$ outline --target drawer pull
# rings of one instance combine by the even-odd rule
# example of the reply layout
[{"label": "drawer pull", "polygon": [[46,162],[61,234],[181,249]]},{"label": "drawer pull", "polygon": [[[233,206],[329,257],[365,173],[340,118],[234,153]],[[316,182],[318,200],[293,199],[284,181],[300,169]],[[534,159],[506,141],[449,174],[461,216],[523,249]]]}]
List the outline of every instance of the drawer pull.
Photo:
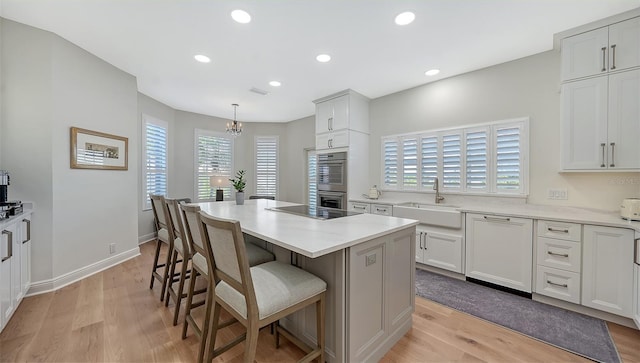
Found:
[{"label": "drawer pull", "polygon": [[26,233],[27,231],[27,236],[25,240],[22,242],[23,244],[31,240],[31,236],[30,238],[31,232],[31,222],[30,220],[25,218],[25,219],[22,220],[22,222],[26,223],[27,228]]},{"label": "drawer pull", "polygon": [[569,233],[569,229],[555,229],[551,227],[547,227],[548,231],[552,232],[563,233]]},{"label": "drawer pull", "polygon": [[564,288],[568,288],[568,285],[566,284],[561,284],[555,283],[549,280],[547,280],[547,283],[551,285]]},{"label": "drawer pull", "polygon": [[510,221],[510,218],[506,217],[497,217],[483,216],[485,220],[490,221],[508,222]]},{"label": "drawer pull", "polygon": [[13,234],[12,232],[7,230],[3,230],[2,233],[7,235],[8,248],[7,249],[7,256],[2,258],[1,262],[4,262],[12,257],[13,241]]},{"label": "drawer pull", "polygon": [[549,255],[563,257],[568,258],[569,256],[569,254],[561,254],[555,253],[551,251],[547,251],[547,252]]},{"label": "drawer pull", "polygon": [[387,210],[385,209],[376,208],[376,211],[381,212],[387,212]]},{"label": "drawer pull", "polygon": [[362,206],[358,206],[354,205],[353,208],[357,209],[366,210],[366,207]]}]

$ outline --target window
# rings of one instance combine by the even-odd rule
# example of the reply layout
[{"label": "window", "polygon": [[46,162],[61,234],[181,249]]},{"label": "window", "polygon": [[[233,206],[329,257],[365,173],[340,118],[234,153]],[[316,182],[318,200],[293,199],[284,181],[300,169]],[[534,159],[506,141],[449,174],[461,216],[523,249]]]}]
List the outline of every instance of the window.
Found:
[{"label": "window", "polygon": [[274,136],[259,136],[255,138],[256,184],[256,194],[262,196],[274,196],[277,200],[278,159],[278,137]]},{"label": "window", "polygon": [[439,178],[442,191],[481,194],[486,193],[527,195],[526,180],[528,173],[528,117],[520,119],[494,122],[472,127],[452,129],[384,137],[382,139],[382,186],[388,190],[411,191],[432,191],[434,178]]},{"label": "window", "polygon": [[[196,172],[195,179],[196,200],[198,201],[215,199],[215,192],[214,187],[210,185],[210,178],[213,176],[219,177],[225,181],[232,177],[233,163],[233,140],[231,136],[226,134],[204,130],[196,129],[195,140],[195,168]],[[227,186],[222,188],[224,192],[224,198],[231,198],[231,186]]]},{"label": "window", "polygon": [[142,202],[143,210],[149,210],[151,207],[149,195],[154,194],[167,195],[168,159],[168,123],[146,115],[142,115],[143,119],[142,131],[143,158],[144,166],[142,169],[142,187],[143,185]]},{"label": "window", "polygon": [[307,204],[314,209],[317,205],[317,173],[317,155],[315,150],[307,150]]}]

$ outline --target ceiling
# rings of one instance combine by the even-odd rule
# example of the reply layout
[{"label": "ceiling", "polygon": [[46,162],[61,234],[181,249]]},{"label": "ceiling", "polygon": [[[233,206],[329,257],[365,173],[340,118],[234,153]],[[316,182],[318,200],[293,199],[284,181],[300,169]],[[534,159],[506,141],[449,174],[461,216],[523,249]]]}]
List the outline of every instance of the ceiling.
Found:
[{"label": "ceiling", "polygon": [[[370,98],[375,98],[444,78],[520,58],[552,49],[553,34],[640,6],[639,0],[295,0],[0,0],[0,13],[3,17],[53,32],[136,77],[139,91],[176,109],[233,119],[232,103],[238,103],[237,120],[247,122],[286,122],[312,115],[314,110],[313,100],[349,88],[359,92]],[[415,22],[405,26],[394,25],[394,16],[408,9],[416,14]],[[250,12],[253,20],[247,24],[236,23],[229,15],[235,8]],[[331,54],[332,61],[320,64],[314,58],[321,53]],[[195,54],[204,54],[212,59],[206,64],[194,61]],[[423,73],[433,67],[442,70],[437,76],[427,77]],[[253,87],[268,91],[266,97],[249,91]],[[269,86],[271,80],[281,81],[281,87]]]}]

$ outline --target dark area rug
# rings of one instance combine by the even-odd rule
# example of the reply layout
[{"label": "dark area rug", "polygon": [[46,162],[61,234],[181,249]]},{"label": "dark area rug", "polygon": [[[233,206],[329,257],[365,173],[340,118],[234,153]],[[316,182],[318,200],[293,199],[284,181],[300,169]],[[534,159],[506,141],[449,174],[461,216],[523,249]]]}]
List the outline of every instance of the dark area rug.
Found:
[{"label": "dark area rug", "polygon": [[425,271],[416,268],[416,291],[417,295],[455,309],[508,328],[595,361],[604,362],[620,362],[620,358],[604,321],[591,317],[476,284]]}]

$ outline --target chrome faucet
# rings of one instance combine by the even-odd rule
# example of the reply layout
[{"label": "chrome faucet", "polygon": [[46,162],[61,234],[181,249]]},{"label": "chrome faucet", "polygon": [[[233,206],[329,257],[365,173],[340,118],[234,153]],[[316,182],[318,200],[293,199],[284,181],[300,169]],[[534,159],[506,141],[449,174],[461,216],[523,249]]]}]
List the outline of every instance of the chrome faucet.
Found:
[{"label": "chrome faucet", "polygon": [[445,199],[444,197],[440,195],[439,186],[439,182],[437,177],[435,177],[434,180],[433,190],[437,191],[436,192],[435,197],[435,202],[436,204],[441,203]]}]

